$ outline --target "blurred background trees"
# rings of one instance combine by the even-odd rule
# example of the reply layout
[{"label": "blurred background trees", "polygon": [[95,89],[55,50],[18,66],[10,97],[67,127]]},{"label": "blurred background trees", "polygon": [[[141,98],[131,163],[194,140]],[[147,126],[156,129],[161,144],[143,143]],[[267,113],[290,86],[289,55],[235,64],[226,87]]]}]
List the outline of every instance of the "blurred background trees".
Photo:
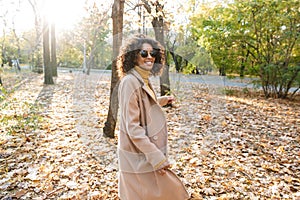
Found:
[{"label": "blurred background trees", "polygon": [[[211,74],[216,74],[224,76],[255,77],[256,83],[262,87],[266,97],[286,98],[299,90],[300,84],[299,38],[300,26],[299,1],[295,0],[284,1],[276,0],[269,1],[259,0],[188,0],[173,2],[158,0],[145,1],[139,0],[125,1],[124,10],[124,26],[123,30],[124,38],[134,33],[144,33],[163,41],[167,51],[167,61],[170,72],[185,73],[194,73],[202,75]],[[56,48],[57,66],[79,69],[89,73],[90,69],[110,69],[112,61],[112,19],[110,15],[113,1],[107,1],[87,0],[83,5],[82,16],[71,29],[56,29]],[[0,61],[3,66],[13,66],[12,60],[18,60],[22,66],[29,66],[32,71],[43,72],[42,28],[43,1],[31,0],[0,0],[1,9],[0,14],[1,25],[0,44]],[[17,21],[18,17],[25,12],[32,14],[26,20],[27,29],[20,30]],[[57,8],[62,5],[57,1]],[[159,35],[160,27],[163,33]],[[67,9],[61,11],[67,12]]]},{"label": "blurred background trees", "polygon": [[230,73],[239,74],[242,78],[246,75],[251,75],[259,78],[259,83],[262,87],[266,97],[274,96],[272,97],[286,98],[292,86],[299,89],[300,69],[299,44],[300,22],[299,1],[292,0],[288,1],[273,0],[271,1],[251,1],[235,0],[234,2],[226,5],[220,5],[210,8],[203,5],[200,12],[193,16],[191,20],[192,35],[199,44],[204,47],[210,52],[213,62],[219,70],[221,76]]}]

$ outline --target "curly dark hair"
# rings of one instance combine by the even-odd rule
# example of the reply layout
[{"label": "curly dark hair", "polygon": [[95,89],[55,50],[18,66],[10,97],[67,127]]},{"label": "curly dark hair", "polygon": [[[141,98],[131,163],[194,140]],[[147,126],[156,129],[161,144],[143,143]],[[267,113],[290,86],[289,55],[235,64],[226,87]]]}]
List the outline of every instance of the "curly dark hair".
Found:
[{"label": "curly dark hair", "polygon": [[165,58],[164,49],[162,45],[157,41],[147,36],[142,34],[137,34],[139,35],[134,35],[132,38],[128,39],[120,49],[120,51],[119,55],[117,59],[117,64],[118,72],[121,77],[123,76],[133,68],[137,65],[137,58],[138,54],[141,49],[143,44],[147,43],[151,45],[153,49],[157,51],[157,53],[155,57],[154,65],[151,71],[152,76],[153,75],[159,75],[161,72],[165,62]]}]

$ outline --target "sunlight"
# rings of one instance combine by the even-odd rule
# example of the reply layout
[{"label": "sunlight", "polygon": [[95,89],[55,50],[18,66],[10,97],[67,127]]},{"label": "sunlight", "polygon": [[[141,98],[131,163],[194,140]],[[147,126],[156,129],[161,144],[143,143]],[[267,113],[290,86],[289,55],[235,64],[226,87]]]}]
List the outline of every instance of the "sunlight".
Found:
[{"label": "sunlight", "polygon": [[48,19],[50,24],[51,23],[55,23],[56,25],[56,29],[59,30],[64,30],[73,28],[73,27],[79,19],[83,16],[84,12],[84,0],[75,0],[77,1],[71,0],[45,0],[44,3],[43,7],[43,11]]}]

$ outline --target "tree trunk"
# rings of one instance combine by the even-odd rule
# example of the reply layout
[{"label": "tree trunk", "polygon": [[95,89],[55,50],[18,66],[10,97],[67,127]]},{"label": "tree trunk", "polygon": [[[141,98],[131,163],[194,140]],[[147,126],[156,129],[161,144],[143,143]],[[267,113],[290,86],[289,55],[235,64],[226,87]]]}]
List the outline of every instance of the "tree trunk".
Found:
[{"label": "tree trunk", "polygon": [[[151,14],[152,12],[152,7],[153,6],[155,6],[155,12],[156,16],[153,16],[152,22],[151,22],[154,29],[155,35],[156,40],[159,41],[165,48],[164,33],[164,18],[163,13],[164,5],[161,4],[158,0],[153,3],[150,2],[146,0],[142,0],[144,6],[148,13]],[[167,62],[166,65],[160,77],[160,84],[161,94],[162,96],[170,93],[170,89],[169,72],[169,67]],[[167,57],[165,57],[166,62],[167,61]],[[151,5],[149,3],[153,4]]]},{"label": "tree trunk", "polygon": [[222,65],[219,69],[219,76],[226,76],[226,73],[224,65],[223,67]]},{"label": "tree trunk", "polygon": [[0,70],[0,87],[3,85],[1,77],[2,71],[2,69],[1,68],[5,66],[4,65],[2,62]]},{"label": "tree trunk", "polygon": [[242,61],[240,69],[240,77],[243,78],[245,73],[245,63],[243,58]]},{"label": "tree trunk", "polygon": [[35,24],[35,45],[32,51],[32,63],[33,71],[39,73],[43,73],[43,69],[42,52],[42,44],[41,40],[42,32],[42,22],[39,12],[40,14],[38,7],[39,9],[38,2],[35,0],[28,0],[32,8],[33,14],[34,12]]},{"label": "tree trunk", "polygon": [[160,77],[160,86],[161,96],[168,95],[170,95],[170,88],[169,71],[169,63],[167,63],[167,59],[166,58],[166,63],[164,69],[163,67],[163,71]]},{"label": "tree trunk", "polygon": [[50,57],[49,37],[49,25],[47,20],[45,16],[44,18],[43,25],[43,50],[44,68],[44,84],[54,84],[53,78],[52,75],[52,71]]},{"label": "tree trunk", "polygon": [[[161,96],[163,96],[169,94],[170,94],[170,90],[169,71],[169,66],[167,62],[167,54],[165,54],[165,62],[166,60],[165,66],[162,73],[160,77],[160,86]],[[156,40],[160,42],[161,44],[161,45],[165,46],[164,37],[163,21],[163,17],[161,16],[159,17],[154,17],[152,23],[155,33]]]},{"label": "tree trunk", "polygon": [[57,64],[56,47],[56,32],[55,25],[53,22],[51,25],[51,59],[52,75],[55,77],[57,77]]},{"label": "tree trunk", "polygon": [[[155,35],[156,40],[159,41],[165,48],[164,31],[164,19],[162,15],[157,15],[159,16],[153,17],[152,21],[152,25],[154,29]],[[167,61],[167,56],[165,53],[165,56],[166,64],[160,77],[160,84],[161,96],[163,96],[167,94],[170,94],[170,90],[169,71],[169,67]],[[156,13],[162,12],[163,10],[163,5],[160,4],[159,1],[156,1],[155,5]]]},{"label": "tree trunk", "polygon": [[122,45],[123,29],[123,24],[124,4],[125,0],[115,0],[112,8],[113,30],[113,56],[111,80],[110,97],[110,102],[108,114],[107,119],[105,123],[105,125],[103,129],[104,135],[108,137],[113,138],[115,134],[114,135],[117,120],[118,106],[118,97],[117,95],[119,79],[117,72],[116,60],[119,53],[120,46]]},{"label": "tree trunk", "polygon": [[20,39],[17,34],[16,32],[14,20],[13,23],[13,30],[12,30],[17,43],[17,53],[18,51],[17,57],[14,57],[15,62],[15,66],[19,72],[21,70],[19,60],[20,57],[21,59],[21,50],[20,43]]},{"label": "tree trunk", "polygon": [[180,60],[181,58],[177,53],[176,55],[173,51],[173,53],[171,53],[175,66],[176,71],[177,73],[181,72]]}]

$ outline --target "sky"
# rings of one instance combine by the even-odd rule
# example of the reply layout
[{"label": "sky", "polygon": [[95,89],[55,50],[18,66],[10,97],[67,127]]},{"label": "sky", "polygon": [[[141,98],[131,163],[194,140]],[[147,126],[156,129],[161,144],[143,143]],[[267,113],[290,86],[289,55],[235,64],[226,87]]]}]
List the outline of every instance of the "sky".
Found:
[{"label": "sky", "polygon": [[[45,13],[47,13],[49,19],[55,20],[57,30],[66,30],[73,28],[76,23],[83,17],[84,13],[84,8],[85,2],[94,2],[94,0],[34,0],[41,4],[43,4],[42,8]],[[28,0],[0,0],[0,35],[2,34],[3,26],[3,16],[1,19],[1,16],[5,15],[6,11],[9,11],[7,16],[4,18],[8,19],[8,25],[12,27],[12,21],[16,22],[15,23],[15,27],[17,31],[22,32],[26,30],[32,29],[34,25],[34,15],[31,7]],[[173,0],[171,4],[170,2],[165,0],[167,3],[166,7],[168,11],[174,14],[174,20],[177,24],[182,23],[187,23],[188,19],[188,16],[186,12],[189,4],[188,5],[189,0]],[[113,0],[96,0],[97,3],[102,4],[102,7],[106,7],[112,5]],[[222,1],[220,0],[198,0],[198,2],[212,3],[213,2]],[[133,2],[136,2],[140,0],[130,0]],[[183,12],[177,13],[178,9]]]},{"label": "sky", "polygon": [[84,11],[84,4],[85,0],[47,0],[44,7],[45,11],[50,19],[54,20],[58,29],[69,28],[73,26],[83,15]]},{"label": "sky", "polygon": [[[41,5],[41,9],[45,12],[49,19],[55,20],[57,30],[58,29],[70,29],[83,17],[84,13],[84,5],[86,0],[35,0]],[[9,11],[5,18],[8,20],[8,24],[11,28],[13,20],[15,23],[15,28],[21,32],[33,28],[34,24],[34,16],[32,8],[27,0],[0,0],[0,29],[1,31],[4,24],[3,19],[4,14],[5,15],[6,11]]]}]

